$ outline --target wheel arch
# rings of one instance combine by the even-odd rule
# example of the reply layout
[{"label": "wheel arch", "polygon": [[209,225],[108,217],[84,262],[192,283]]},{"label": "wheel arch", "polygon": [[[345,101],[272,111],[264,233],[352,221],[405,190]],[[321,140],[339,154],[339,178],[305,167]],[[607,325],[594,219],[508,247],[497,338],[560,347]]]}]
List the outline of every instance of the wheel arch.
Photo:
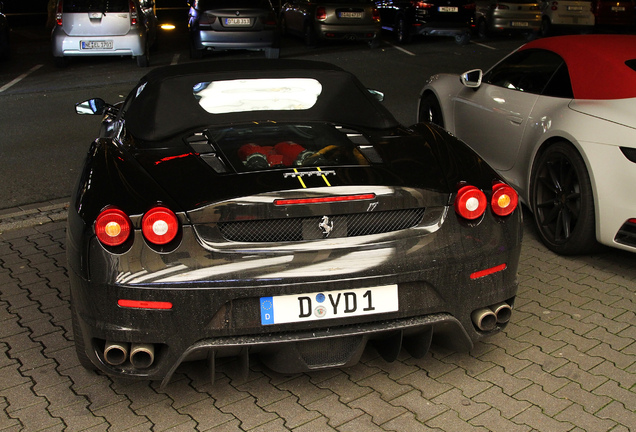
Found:
[{"label": "wheel arch", "polygon": [[[437,81],[439,77],[435,76],[427,84],[421,91],[418,100],[416,114],[419,123],[419,115],[421,104],[422,99],[427,95],[433,95],[437,100],[440,107],[442,113],[442,117],[444,124],[444,129],[454,134],[454,123],[452,113],[452,109],[450,106],[450,104],[442,103],[443,97],[440,97],[440,93],[438,89],[430,85],[433,82]],[[450,96],[450,92],[448,92]]]}]

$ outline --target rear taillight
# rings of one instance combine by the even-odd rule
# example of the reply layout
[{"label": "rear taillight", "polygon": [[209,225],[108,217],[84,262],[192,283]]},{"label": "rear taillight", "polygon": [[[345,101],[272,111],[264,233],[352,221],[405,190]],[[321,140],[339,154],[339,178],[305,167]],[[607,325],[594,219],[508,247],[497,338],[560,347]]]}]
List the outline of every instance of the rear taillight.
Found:
[{"label": "rear taillight", "polygon": [[138,21],[138,14],[136,6],[133,0],[129,0],[130,20],[132,26],[137,25]]},{"label": "rear taillight", "polygon": [[58,26],[62,26],[63,22],[63,0],[60,0],[58,3],[57,7],[56,16],[56,23]]},{"label": "rear taillight", "polygon": [[[484,192],[474,186],[464,185],[458,190],[454,205],[456,213],[462,217],[469,220],[474,220],[480,218],[485,212],[488,205],[488,201]],[[513,188],[503,183],[498,182],[493,185],[490,203],[492,211],[495,215],[503,217],[512,214],[518,206],[518,195]]]},{"label": "rear taillight", "polygon": [[168,208],[159,206],[152,209],[145,214],[142,220],[142,232],[147,241],[156,245],[164,245],[171,242],[176,236],[179,230],[179,223],[175,214],[170,210]]},{"label": "rear taillight", "polygon": [[381,21],[380,14],[377,8],[373,8],[372,15],[372,19],[377,22],[379,22]]},{"label": "rear taillight", "polygon": [[468,220],[475,220],[483,215],[487,206],[487,200],[485,194],[476,187],[467,185],[460,188],[457,194],[454,205],[456,213]]},{"label": "rear taillight", "polygon": [[276,18],[274,12],[270,12],[267,16],[262,18],[262,21],[264,25],[269,26],[276,26]]},{"label": "rear taillight", "polygon": [[495,8],[495,9],[502,10],[507,10],[511,8],[507,5],[503,4],[497,4]]},{"label": "rear taillight", "polygon": [[122,211],[116,208],[108,208],[100,213],[96,220],[94,228],[97,237],[101,243],[107,246],[118,246],[123,244],[128,238],[131,232],[131,222],[127,215]]},{"label": "rear taillight", "polygon": [[508,216],[516,209],[518,202],[518,196],[515,190],[511,187],[502,183],[498,183],[493,186],[493,193],[491,199],[491,206],[494,213],[499,216]]},{"label": "rear taillight", "polygon": [[554,1],[555,2],[552,2],[551,6],[551,10],[555,11],[558,10],[558,2]]},{"label": "rear taillight", "polygon": [[367,194],[347,195],[342,195],[323,197],[311,198],[289,199],[276,199],[273,204],[279,206],[286,205],[295,205],[302,204],[300,205],[325,203],[346,202],[366,200],[371,200],[376,198],[376,194],[372,193]]},{"label": "rear taillight", "polygon": [[476,4],[473,2],[465,4],[461,7],[466,10],[475,10],[476,8]]},{"label": "rear taillight", "polygon": [[322,21],[326,19],[327,17],[326,8],[321,6],[316,8],[316,19]]},{"label": "rear taillight", "polygon": [[434,7],[434,4],[425,2],[426,1],[415,1],[413,2],[412,2],[415,7],[419,9],[430,9]]}]

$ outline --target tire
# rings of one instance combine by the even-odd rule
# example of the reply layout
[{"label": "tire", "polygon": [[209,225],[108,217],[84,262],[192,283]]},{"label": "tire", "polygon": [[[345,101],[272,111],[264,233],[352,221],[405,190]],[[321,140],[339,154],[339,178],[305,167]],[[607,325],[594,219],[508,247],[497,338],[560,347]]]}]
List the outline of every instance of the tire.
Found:
[{"label": "tire", "polygon": [[71,312],[72,328],[76,352],[80,365],[86,369],[93,371],[97,370],[97,367],[92,363],[87,355],[84,342],[83,335],[77,314],[76,310],[71,303]]},{"label": "tire", "polygon": [[137,66],[140,67],[144,68],[149,66],[149,54],[147,50],[146,53],[142,55],[136,57]]},{"label": "tire", "polygon": [[312,26],[309,24],[305,24],[303,35],[305,44],[308,47],[315,47],[317,44],[317,37]]},{"label": "tire", "polygon": [[265,48],[265,57],[268,59],[278,59],[280,55],[280,48],[275,48],[269,47],[271,48]]},{"label": "tire", "polygon": [[489,32],[488,29],[488,25],[485,19],[482,19],[478,22],[477,27],[477,34],[480,39],[484,39],[487,38]]},{"label": "tire", "polygon": [[546,37],[550,35],[551,31],[551,23],[549,19],[550,18],[544,17],[542,20],[540,29],[540,33],[542,37]]},{"label": "tire", "polygon": [[467,45],[470,41],[471,37],[469,32],[464,32],[466,33],[459,34],[455,36],[455,42],[459,45]]},{"label": "tire", "polygon": [[404,17],[400,17],[397,22],[395,28],[397,40],[398,44],[408,44],[411,40],[411,36],[409,27]]},{"label": "tire", "polygon": [[530,203],[539,235],[544,244],[553,252],[563,255],[583,254],[591,251],[596,246],[594,200],[589,176],[585,163],[575,148],[567,142],[557,142],[549,147],[539,156],[534,165],[531,176]]},{"label": "tire", "polygon": [[54,65],[58,68],[64,68],[68,66],[68,60],[64,57],[54,57]]},{"label": "tire", "polygon": [[436,97],[432,93],[427,93],[421,98],[420,103],[418,117],[418,122],[425,122],[432,123],[441,127],[444,128],[444,122],[442,113],[440,105]]}]

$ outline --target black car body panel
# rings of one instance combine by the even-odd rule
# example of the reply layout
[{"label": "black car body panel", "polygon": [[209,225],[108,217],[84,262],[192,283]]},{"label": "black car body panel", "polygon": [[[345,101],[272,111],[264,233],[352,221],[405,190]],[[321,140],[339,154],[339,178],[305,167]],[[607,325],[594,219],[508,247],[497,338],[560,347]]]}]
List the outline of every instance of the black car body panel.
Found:
[{"label": "black car body panel", "polygon": [[[393,360],[403,346],[414,356],[424,355],[432,338],[458,349],[468,349],[477,341],[504,328],[506,320],[484,331],[475,326],[474,312],[498,304],[510,311],[515,299],[522,227],[519,208],[505,218],[486,211],[478,220],[466,221],[452,210],[458,186],[467,182],[489,194],[498,175],[464,144],[430,123],[403,128],[353,76],[327,64],[297,61],[252,61],[201,63],[155,70],[141,80],[122,107],[106,113],[101,136],[91,146],[69,211],[67,248],[77,351],[84,365],[115,375],[167,381],[182,361],[207,358],[213,366],[215,357],[259,355],[270,368],[287,373],[354,364],[369,340],[373,342],[386,360]],[[192,92],[203,76],[208,83],[229,78],[252,80],[299,77],[321,82],[321,92],[312,108],[221,113],[197,112],[199,101]],[[95,234],[95,221],[103,210],[116,207],[127,214],[133,227],[129,239],[115,247],[102,244]],[[149,209],[158,204],[174,211],[179,230],[170,242],[160,245],[150,242],[140,228]],[[256,142],[259,148],[302,146],[305,152],[290,165],[271,156],[269,165],[263,165],[264,155],[253,151],[246,160],[236,157]],[[290,321],[267,322],[269,301],[280,302],[283,296],[291,296],[301,312]],[[137,114],[149,106],[162,105],[165,90],[183,115],[167,125],[160,109],[148,112],[144,122]],[[107,352],[110,348],[150,352],[152,360],[144,365],[127,357],[116,363]],[[378,295],[388,295],[400,306],[375,313]],[[361,106],[351,114],[349,103]],[[349,104],[340,104],[343,93]]]}]

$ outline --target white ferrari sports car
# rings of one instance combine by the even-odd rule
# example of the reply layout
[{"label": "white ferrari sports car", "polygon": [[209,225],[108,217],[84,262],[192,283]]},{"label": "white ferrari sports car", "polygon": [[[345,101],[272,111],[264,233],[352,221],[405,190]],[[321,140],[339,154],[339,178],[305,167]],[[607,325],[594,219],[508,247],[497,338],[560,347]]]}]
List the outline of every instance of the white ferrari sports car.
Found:
[{"label": "white ferrari sports car", "polygon": [[636,202],[634,189],[636,185],[636,35],[577,35],[540,39],[527,43],[507,56],[485,73],[476,68],[461,75],[439,74],[431,77],[421,92],[418,110],[418,120],[438,124],[468,144],[511,185],[518,191],[521,199],[533,212],[539,234],[548,248],[560,254],[577,254],[591,252],[599,243],[636,253]]}]

